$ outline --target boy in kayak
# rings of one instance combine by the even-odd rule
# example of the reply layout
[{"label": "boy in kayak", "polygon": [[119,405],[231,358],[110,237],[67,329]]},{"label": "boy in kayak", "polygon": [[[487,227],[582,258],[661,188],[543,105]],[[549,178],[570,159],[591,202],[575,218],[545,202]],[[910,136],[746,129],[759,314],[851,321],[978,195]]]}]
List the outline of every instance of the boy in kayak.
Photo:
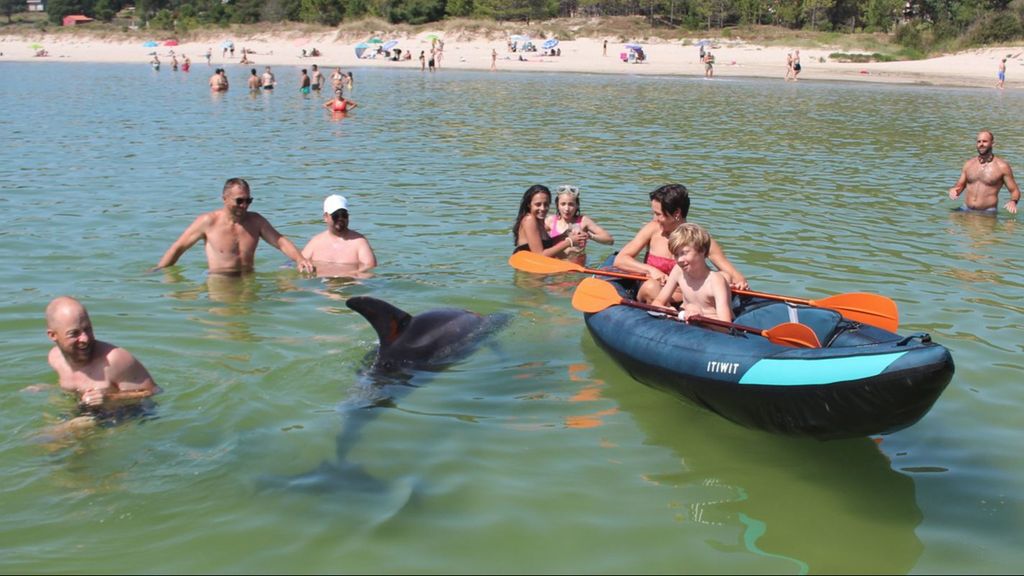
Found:
[{"label": "boy in kayak", "polygon": [[676,265],[671,270],[667,282],[652,303],[657,306],[666,306],[673,300],[678,301],[677,287],[681,292],[682,300],[680,307],[686,317],[697,315],[729,322],[733,319],[731,307],[731,294],[728,282],[723,274],[709,268],[707,262],[711,244],[711,237],[702,227],[692,223],[685,223],[678,226],[669,236],[669,247],[675,258]]}]

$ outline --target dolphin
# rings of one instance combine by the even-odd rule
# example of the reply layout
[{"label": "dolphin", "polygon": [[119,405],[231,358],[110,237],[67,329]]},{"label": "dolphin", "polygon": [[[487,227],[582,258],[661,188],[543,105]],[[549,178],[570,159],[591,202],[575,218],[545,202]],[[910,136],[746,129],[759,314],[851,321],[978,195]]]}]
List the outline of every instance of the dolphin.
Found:
[{"label": "dolphin", "polygon": [[356,465],[347,462],[347,455],[359,438],[364,427],[385,407],[397,407],[396,399],[424,383],[423,373],[439,372],[470,355],[492,335],[507,325],[510,316],[503,313],[484,315],[458,308],[440,308],[413,315],[385,301],[371,297],[360,296],[347,299],[346,305],[366,319],[377,333],[379,346],[367,356],[368,367],[360,372],[352,393],[338,409],[345,415],[344,424],[336,439],[336,463],[325,462],[311,472],[289,479],[288,486],[321,491],[330,491],[346,488],[366,492],[382,491],[381,483]]},{"label": "dolphin", "polygon": [[474,351],[480,342],[505,324],[508,318],[502,314],[485,316],[466,310],[454,308],[444,308],[434,309],[414,316],[382,300],[365,296],[349,298],[345,305],[362,315],[377,332],[379,343],[376,359],[373,366],[376,370],[391,371],[406,369],[429,370],[440,370],[466,357]]}]

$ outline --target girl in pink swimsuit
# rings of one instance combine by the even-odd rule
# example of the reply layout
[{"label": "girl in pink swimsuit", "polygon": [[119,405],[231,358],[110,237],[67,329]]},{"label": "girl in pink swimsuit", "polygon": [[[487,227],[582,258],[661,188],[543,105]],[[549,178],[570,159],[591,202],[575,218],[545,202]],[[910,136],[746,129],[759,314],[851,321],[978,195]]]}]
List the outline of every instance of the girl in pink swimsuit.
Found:
[{"label": "girl in pink swimsuit", "polygon": [[[557,210],[554,214],[547,217],[545,224],[551,237],[558,237],[571,230],[580,230],[587,234],[588,240],[593,240],[603,244],[611,245],[614,241],[613,237],[589,217],[580,214],[579,187],[568,185],[559,185],[555,193]],[[585,249],[585,244],[581,246],[576,246],[565,251],[565,256],[573,256],[582,253]]]}]

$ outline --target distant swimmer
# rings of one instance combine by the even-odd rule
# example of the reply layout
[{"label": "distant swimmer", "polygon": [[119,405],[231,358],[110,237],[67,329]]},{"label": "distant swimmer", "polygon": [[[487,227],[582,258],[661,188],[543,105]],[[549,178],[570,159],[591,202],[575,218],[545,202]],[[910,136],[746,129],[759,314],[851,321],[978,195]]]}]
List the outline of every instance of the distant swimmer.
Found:
[{"label": "distant swimmer", "polygon": [[160,68],[160,61],[157,55],[154,52],[153,57],[152,61],[151,59],[151,64],[154,70],[159,70]]},{"label": "distant swimmer", "polygon": [[344,84],[345,77],[342,72],[340,67],[337,67],[335,71],[331,75],[330,79],[332,84],[332,90],[336,92],[338,90],[343,88]]},{"label": "distant swimmer", "polygon": [[262,76],[262,88],[265,90],[273,90],[276,84],[276,81],[274,75],[271,71],[270,66],[266,66],[265,70]]},{"label": "distant swimmer", "polygon": [[189,72],[191,65],[190,57],[184,56],[184,60],[182,66],[182,71],[185,72]]},{"label": "distant swimmer", "polygon": [[172,71],[178,71],[179,63],[177,57],[177,56],[172,53]]},{"label": "distant swimmer", "polygon": [[166,252],[153,270],[164,268],[175,264],[183,254],[200,240],[204,240],[209,272],[217,274],[236,274],[253,271],[255,254],[260,238],[275,247],[296,263],[299,271],[311,273],[315,271],[314,265],[304,257],[290,240],[278,232],[267,219],[258,213],[248,211],[253,200],[248,182],[238,177],[226,180],[222,194],[223,205],[220,209],[200,215],[181,235]]},{"label": "distant swimmer", "polygon": [[48,338],[56,345],[50,351],[48,357],[49,364],[57,374],[61,389],[76,394],[80,404],[88,413],[101,416],[122,405],[162,392],[143,365],[128,351],[112,344],[95,339],[90,318],[84,306],[77,299],[67,296],[60,296],[51,301],[45,311]]},{"label": "distant swimmer", "polygon": [[227,91],[229,87],[228,81],[224,69],[218,68],[208,81],[212,91],[217,92]]},{"label": "distant swimmer", "polygon": [[963,204],[959,209],[965,211],[985,211],[995,213],[998,209],[998,193],[1004,185],[1010,193],[1011,199],[1005,203],[1004,207],[1010,214],[1016,214],[1021,193],[1015,180],[1010,165],[993,153],[994,136],[990,130],[983,130],[977,134],[976,145],[978,155],[966,161],[959,178],[955,185],[949,189],[949,199],[957,199],[966,188],[967,193]]},{"label": "distant swimmer", "polygon": [[323,107],[336,113],[345,113],[348,111],[353,109],[359,105],[355,102],[344,98],[343,91],[339,89],[335,93],[335,98],[325,103]]},{"label": "distant swimmer", "polygon": [[317,64],[313,64],[311,68],[312,68],[311,77],[311,84],[312,90],[320,92],[324,83],[324,78],[322,74],[319,69]]},{"label": "distant swimmer", "polygon": [[257,72],[256,68],[251,68],[251,74],[248,80],[248,87],[251,92],[258,92],[261,87],[261,80]]}]

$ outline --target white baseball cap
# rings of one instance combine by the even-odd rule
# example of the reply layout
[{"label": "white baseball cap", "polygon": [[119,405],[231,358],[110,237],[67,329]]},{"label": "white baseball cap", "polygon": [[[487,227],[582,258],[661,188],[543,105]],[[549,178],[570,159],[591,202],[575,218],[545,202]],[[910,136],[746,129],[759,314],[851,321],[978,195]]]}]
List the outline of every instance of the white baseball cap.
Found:
[{"label": "white baseball cap", "polygon": [[339,210],[348,210],[346,198],[336,194],[335,195],[331,195],[326,198],[323,204],[324,213],[331,214]]}]

